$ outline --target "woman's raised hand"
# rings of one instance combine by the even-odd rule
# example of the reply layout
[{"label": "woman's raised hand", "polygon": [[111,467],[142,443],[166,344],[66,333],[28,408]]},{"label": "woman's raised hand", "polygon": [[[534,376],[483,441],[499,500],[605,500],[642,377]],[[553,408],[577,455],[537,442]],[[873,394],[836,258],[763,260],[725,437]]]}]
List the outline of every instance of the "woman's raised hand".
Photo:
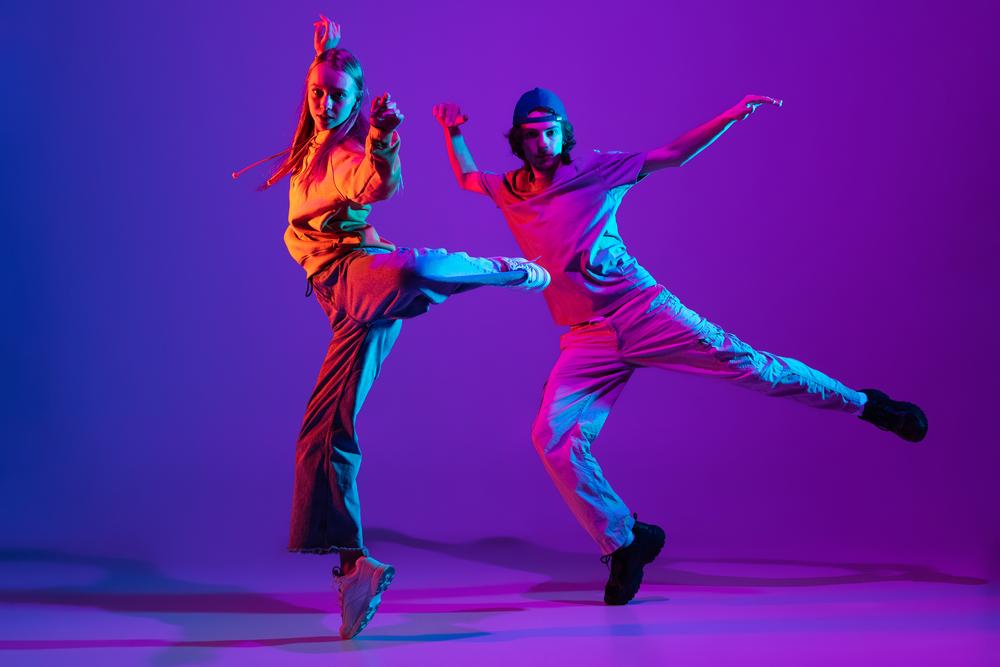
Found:
[{"label": "woman's raised hand", "polygon": [[321,13],[319,20],[314,22],[314,47],[317,56],[326,50],[334,48],[339,44],[341,37],[341,29],[339,25]]},{"label": "woman's raised hand", "polygon": [[370,120],[371,125],[383,132],[389,133],[396,129],[404,119],[404,116],[392,99],[390,94],[387,92],[372,101]]}]

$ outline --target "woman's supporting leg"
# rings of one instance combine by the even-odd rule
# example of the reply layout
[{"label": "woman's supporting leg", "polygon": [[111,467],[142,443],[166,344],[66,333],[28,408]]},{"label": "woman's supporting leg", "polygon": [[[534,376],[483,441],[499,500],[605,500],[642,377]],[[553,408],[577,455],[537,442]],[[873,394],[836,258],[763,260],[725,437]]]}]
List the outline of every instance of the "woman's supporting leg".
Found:
[{"label": "woman's supporting leg", "polygon": [[313,393],[309,401],[297,444],[290,543],[289,550],[319,553],[334,551],[348,552],[348,560],[368,552],[364,547],[360,516],[360,504],[356,483],[361,454],[355,430],[356,418],[375,378],[399,333],[401,322],[392,320],[363,324],[344,318],[335,322],[331,341]]}]

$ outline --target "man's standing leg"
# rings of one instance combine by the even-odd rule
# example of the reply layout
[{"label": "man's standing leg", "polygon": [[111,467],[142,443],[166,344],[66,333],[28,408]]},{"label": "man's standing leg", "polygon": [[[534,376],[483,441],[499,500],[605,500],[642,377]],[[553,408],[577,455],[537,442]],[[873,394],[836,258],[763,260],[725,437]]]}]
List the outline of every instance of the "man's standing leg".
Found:
[{"label": "man's standing leg", "polygon": [[548,473],[576,518],[598,544],[611,570],[603,598],[608,605],[623,605],[634,597],[642,581],[643,567],[658,555],[664,543],[664,532],[657,526],[636,521],[623,501],[610,486],[591,451],[591,444],[599,434],[614,404],[634,369],[621,358],[617,331],[607,319],[574,328],[561,338],[561,354],[547,380],[540,409],[532,429],[532,440]]},{"label": "man's standing leg", "polygon": [[614,404],[632,373],[632,368],[621,362],[615,331],[607,322],[599,322],[573,328],[560,339],[561,353],[546,382],[539,411],[532,427],[532,441],[547,471],[572,512],[606,555],[631,542],[633,518],[628,508],[611,487],[591,451],[591,444],[600,432]]}]

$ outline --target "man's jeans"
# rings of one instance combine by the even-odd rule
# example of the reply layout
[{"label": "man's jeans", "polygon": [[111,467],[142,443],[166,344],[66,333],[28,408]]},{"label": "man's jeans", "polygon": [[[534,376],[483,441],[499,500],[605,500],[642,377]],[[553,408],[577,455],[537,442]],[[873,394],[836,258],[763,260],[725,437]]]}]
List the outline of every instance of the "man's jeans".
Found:
[{"label": "man's jeans", "polygon": [[638,292],[636,297],[606,317],[573,327],[560,338],[561,353],[546,382],[540,409],[532,428],[532,440],[548,473],[579,522],[607,555],[631,542],[634,521],[627,506],[609,485],[590,449],[626,383],[636,368],[654,367],[719,378],[773,396],[788,397],[815,407],[857,414],[866,400],[864,395],[798,361],[758,351],[687,308],[663,286],[659,285]]}]

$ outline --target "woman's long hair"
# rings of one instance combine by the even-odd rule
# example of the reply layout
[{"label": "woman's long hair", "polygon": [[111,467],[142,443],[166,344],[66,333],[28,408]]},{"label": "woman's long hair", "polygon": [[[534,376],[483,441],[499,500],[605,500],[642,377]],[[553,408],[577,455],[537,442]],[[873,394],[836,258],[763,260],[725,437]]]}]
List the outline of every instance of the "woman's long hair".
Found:
[{"label": "woman's long hair", "polygon": [[[364,83],[361,65],[355,56],[344,48],[328,49],[316,56],[307,73],[305,90],[302,99],[298,121],[287,157],[261,186],[262,190],[270,187],[286,175],[302,175],[307,189],[325,177],[330,153],[334,147],[345,141],[354,141],[363,147],[369,128],[368,119],[361,113],[364,90]],[[321,62],[350,76],[356,84],[358,97],[348,118],[330,132],[318,149],[314,158],[306,166],[305,161],[316,131],[316,127],[308,103],[308,77]]]}]

